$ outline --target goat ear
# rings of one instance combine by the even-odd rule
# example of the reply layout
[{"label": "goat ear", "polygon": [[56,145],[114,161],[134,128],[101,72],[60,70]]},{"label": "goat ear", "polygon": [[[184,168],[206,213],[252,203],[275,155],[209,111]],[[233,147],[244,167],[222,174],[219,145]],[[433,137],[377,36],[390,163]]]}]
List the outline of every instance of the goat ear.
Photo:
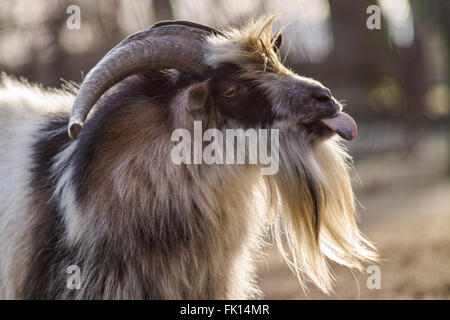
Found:
[{"label": "goat ear", "polygon": [[188,107],[190,111],[199,111],[203,110],[206,106],[208,95],[208,85],[207,81],[204,81],[198,84],[197,84],[189,89],[188,96]]},{"label": "goat ear", "polygon": [[275,36],[277,38],[273,39],[272,40],[273,46],[273,50],[277,53],[278,53],[282,44],[282,35],[283,34],[279,33]]}]

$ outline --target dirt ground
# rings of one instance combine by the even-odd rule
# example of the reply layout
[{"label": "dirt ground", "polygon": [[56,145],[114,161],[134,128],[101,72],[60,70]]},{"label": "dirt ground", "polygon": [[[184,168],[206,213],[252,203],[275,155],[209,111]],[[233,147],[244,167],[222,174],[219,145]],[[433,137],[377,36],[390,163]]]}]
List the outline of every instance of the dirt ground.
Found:
[{"label": "dirt ground", "polygon": [[[383,260],[380,265],[381,275],[381,288],[368,290],[366,282],[370,274],[354,272],[336,265],[332,265],[337,279],[334,294],[327,296],[323,294],[310,283],[307,296],[303,293],[297,281],[279,255],[277,249],[269,246],[265,259],[259,265],[260,285],[266,299],[450,299],[450,180],[443,174],[425,174],[418,169],[414,173],[402,177],[400,168],[393,179],[377,181],[356,190],[357,197],[365,209],[360,209],[361,227],[368,238],[375,242]],[[369,170],[363,179],[371,181],[370,175],[377,176],[376,170]]]}]

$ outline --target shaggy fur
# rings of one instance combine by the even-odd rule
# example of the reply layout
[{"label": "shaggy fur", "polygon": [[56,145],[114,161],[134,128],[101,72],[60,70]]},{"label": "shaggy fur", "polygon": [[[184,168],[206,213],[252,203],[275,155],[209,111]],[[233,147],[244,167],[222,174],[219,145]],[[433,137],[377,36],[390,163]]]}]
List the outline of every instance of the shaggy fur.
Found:
[{"label": "shaggy fur", "polygon": [[[353,195],[348,175],[348,157],[335,137],[316,135],[309,127],[312,120],[336,112],[309,97],[309,89],[324,87],[316,81],[299,76],[283,67],[275,50],[271,27],[274,18],[263,18],[242,29],[230,29],[222,36],[212,36],[208,39],[206,59],[212,67],[211,73],[195,77],[174,71],[147,71],[124,80],[100,100],[94,113],[86,122],[78,140],[72,141],[67,136],[68,115],[74,98],[75,88],[49,91],[3,76],[0,89],[0,183],[0,297],[43,299],[67,298],[140,299],[240,299],[256,297],[260,294],[255,284],[254,261],[270,228],[281,249],[286,242],[289,249],[281,251],[301,282],[309,278],[325,292],[330,292],[332,280],[326,259],[360,270],[363,262],[377,260],[372,245],[361,235],[356,224]],[[172,147],[171,134],[177,127],[193,130],[193,120],[202,120],[205,128],[276,128],[280,130],[280,171],[277,175],[260,177],[258,165],[174,165],[170,158]],[[241,109],[220,100],[220,91],[214,91],[230,82],[247,89],[244,101],[256,101],[260,109],[257,119],[243,104]],[[67,269],[69,265],[79,265],[82,274],[80,290],[66,289]]]}]

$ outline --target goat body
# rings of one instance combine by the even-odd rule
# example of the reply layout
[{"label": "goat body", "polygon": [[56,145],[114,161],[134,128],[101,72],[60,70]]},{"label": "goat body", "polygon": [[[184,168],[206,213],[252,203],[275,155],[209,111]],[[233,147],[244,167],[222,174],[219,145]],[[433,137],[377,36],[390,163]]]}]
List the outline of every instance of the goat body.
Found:
[{"label": "goat body", "polygon": [[[170,159],[154,161],[152,154],[142,150],[137,153],[129,150],[129,140],[138,139],[143,126],[132,123],[121,129],[121,142],[116,141],[113,148],[99,143],[107,122],[138,115],[152,130],[160,124],[156,115],[164,107],[155,97],[153,105],[149,105],[153,92],[135,90],[149,81],[153,86],[168,85],[169,81],[155,78],[136,77],[104,100],[108,105],[108,115],[99,112],[94,116],[96,125],[89,134],[98,138],[88,145],[72,142],[67,135],[68,114],[74,97],[65,91],[47,93],[39,88],[4,78],[4,88],[12,97],[0,96],[1,128],[0,145],[3,152],[0,163],[2,194],[0,213],[1,228],[0,239],[1,264],[0,293],[5,298],[200,298],[244,298],[257,294],[251,277],[241,277],[252,269],[252,251],[257,243],[262,219],[256,219],[248,202],[249,190],[244,189],[238,177],[204,177],[199,170],[197,176],[184,176],[183,168],[171,165]],[[69,265],[80,266],[82,288],[71,290],[66,287]],[[123,103],[129,95],[145,95],[146,102],[145,109],[141,106],[123,108]],[[197,190],[198,197],[192,198],[192,179],[200,179],[203,190]],[[56,103],[55,98],[61,98],[62,103],[49,110],[43,105]],[[232,199],[226,203],[215,195],[232,194]],[[140,162],[147,164],[148,172],[141,169]],[[94,175],[109,178],[98,181]],[[102,157],[107,157],[109,163],[102,163]],[[240,216],[231,216],[231,212],[240,212]],[[152,141],[148,141],[148,147],[152,148]],[[87,169],[88,177],[82,174]]]},{"label": "goat body", "polygon": [[[326,88],[316,81],[296,75],[281,64],[278,54],[280,35],[273,40],[271,26],[274,18],[264,18],[241,29],[231,29],[223,33],[192,23],[163,23],[129,37],[111,50],[87,76],[79,91],[70,85],[64,90],[47,90],[2,76],[0,89],[0,298],[57,299],[73,298],[84,299],[245,299],[260,295],[254,280],[254,264],[269,226],[279,244],[286,240],[292,254],[286,257],[301,281],[303,274],[326,292],[332,290],[327,258],[361,271],[363,261],[376,261],[376,256],[371,245],[360,233],[356,223],[353,195],[347,171],[347,156],[333,133],[350,140],[356,135],[356,125],[351,117],[340,111],[342,107]],[[279,173],[261,177],[259,164],[175,164],[171,156],[175,143],[171,138],[173,131],[180,128],[193,133],[196,121],[201,121],[203,129],[216,129],[224,134],[227,129],[279,129]],[[66,284],[74,265],[82,272],[78,290]],[[97,109],[87,118],[94,103]],[[191,61],[181,55],[191,53]],[[131,49],[138,53],[129,58]],[[187,39],[192,34],[192,47]],[[117,84],[103,95],[113,83]],[[145,69],[150,63],[153,70]]]}]

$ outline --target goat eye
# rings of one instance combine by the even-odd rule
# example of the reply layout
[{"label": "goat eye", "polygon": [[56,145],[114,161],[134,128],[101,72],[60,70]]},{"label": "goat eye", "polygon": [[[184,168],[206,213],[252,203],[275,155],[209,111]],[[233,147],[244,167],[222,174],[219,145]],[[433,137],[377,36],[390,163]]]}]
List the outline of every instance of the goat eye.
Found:
[{"label": "goat eye", "polygon": [[235,96],[238,90],[239,89],[235,86],[231,86],[221,94],[223,95],[223,96],[227,98],[231,98]]}]

